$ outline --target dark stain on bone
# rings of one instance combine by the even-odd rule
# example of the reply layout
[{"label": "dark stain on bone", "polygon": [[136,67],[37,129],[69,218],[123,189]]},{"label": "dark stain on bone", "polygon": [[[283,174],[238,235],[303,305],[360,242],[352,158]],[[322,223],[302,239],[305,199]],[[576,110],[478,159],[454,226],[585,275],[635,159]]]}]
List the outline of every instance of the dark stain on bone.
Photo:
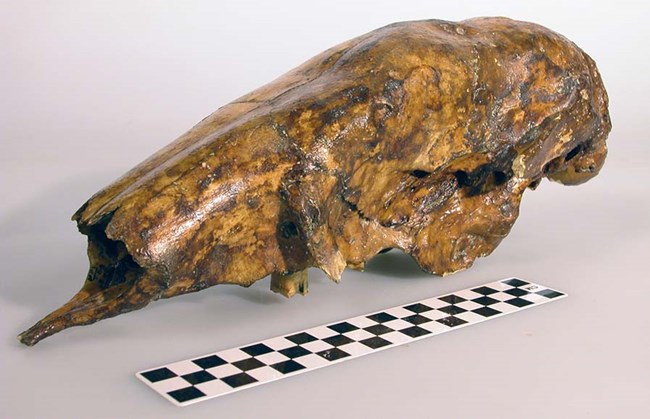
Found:
[{"label": "dark stain on bone", "polygon": [[322,113],[321,120],[324,126],[330,125],[337,121],[345,115],[351,107],[357,104],[367,102],[369,98],[369,91],[368,87],[360,85],[344,90],[336,95],[335,97],[340,97],[345,99],[344,103],[338,106],[336,106]]}]

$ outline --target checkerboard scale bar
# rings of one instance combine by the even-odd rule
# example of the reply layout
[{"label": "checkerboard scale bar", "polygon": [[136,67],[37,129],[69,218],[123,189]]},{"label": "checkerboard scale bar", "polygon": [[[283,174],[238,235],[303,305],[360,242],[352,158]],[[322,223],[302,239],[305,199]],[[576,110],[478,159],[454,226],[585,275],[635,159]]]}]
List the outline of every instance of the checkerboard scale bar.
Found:
[{"label": "checkerboard scale bar", "polygon": [[183,406],[309,371],[474,324],[566,297],[566,294],[550,288],[515,278],[510,278],[444,295],[415,302],[286,335],[169,364],[137,373],[137,377],[168,400],[179,406]]}]

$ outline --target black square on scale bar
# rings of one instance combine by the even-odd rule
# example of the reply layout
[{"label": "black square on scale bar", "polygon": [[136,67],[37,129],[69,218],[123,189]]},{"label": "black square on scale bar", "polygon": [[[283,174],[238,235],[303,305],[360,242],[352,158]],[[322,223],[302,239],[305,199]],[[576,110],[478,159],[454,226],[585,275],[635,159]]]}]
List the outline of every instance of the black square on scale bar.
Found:
[{"label": "black square on scale bar", "polygon": [[318,352],[317,354],[327,360],[332,361],[333,361],[350,356],[351,355],[338,348],[333,348],[331,349],[330,349]]},{"label": "black square on scale bar", "polygon": [[273,352],[273,349],[261,343],[256,344],[245,347],[241,348],[239,348],[243,351],[252,356],[257,356],[272,352]]},{"label": "black square on scale bar", "polygon": [[384,339],[378,336],[373,336],[375,337],[368,338],[360,341],[360,343],[361,343],[373,349],[376,349],[381,347],[386,346],[391,344],[391,342]]},{"label": "black square on scale bar", "polygon": [[404,308],[415,313],[420,313],[433,310],[432,308],[421,303],[416,303],[406,306],[402,307]]},{"label": "black square on scale bar", "polygon": [[415,325],[426,323],[432,321],[432,319],[416,314],[417,315],[413,315],[405,317],[402,320],[406,321]]},{"label": "black square on scale bar", "polygon": [[376,335],[380,335],[392,332],[395,330],[382,324],[377,324],[364,328],[364,330]]},{"label": "black square on scale bar", "polygon": [[442,324],[446,325],[450,327],[455,327],[462,324],[467,323],[465,320],[458,318],[454,316],[451,316],[436,320]]},{"label": "black square on scale bar", "polygon": [[521,308],[530,305],[534,304],[533,303],[527,300],[518,297],[505,301],[507,303]]},{"label": "black square on scale bar", "polygon": [[472,291],[485,296],[488,295],[496,293],[498,291],[492,288],[485,286],[480,286],[482,287],[475,288],[470,291]]},{"label": "black square on scale bar", "polygon": [[317,340],[317,338],[305,332],[301,332],[296,334],[285,337],[285,339],[286,339],[298,345],[306,343]]},{"label": "black square on scale bar", "polygon": [[503,283],[514,287],[520,287],[526,285],[530,284],[529,283],[516,278],[512,278],[514,279],[511,279],[503,281]]},{"label": "black square on scale bar", "polygon": [[466,310],[460,307],[453,305],[449,305],[451,306],[447,306],[439,308],[438,310],[451,315],[458,314],[465,312]]},{"label": "black square on scale bar", "polygon": [[292,347],[291,347],[279,350],[278,352],[285,356],[289,358],[296,358],[307,355],[311,353],[312,352],[300,346],[294,346]]},{"label": "black square on scale bar", "polygon": [[210,355],[205,357],[193,360],[192,362],[202,368],[206,369],[226,364],[227,362],[218,356],[214,355]]},{"label": "black square on scale bar", "polygon": [[500,311],[496,310],[486,306],[487,307],[482,307],[471,311],[485,317],[490,317],[501,313]]},{"label": "black square on scale bar", "polygon": [[175,377],[178,375],[173,372],[165,367],[145,372],[141,374],[146,379],[153,383],[163,380]]},{"label": "black square on scale bar", "polygon": [[335,335],[333,336],[322,339],[325,342],[333,346],[341,346],[355,341],[346,336],[342,335]]},{"label": "black square on scale bar", "polygon": [[327,326],[330,329],[339,333],[344,333],[358,329],[358,327],[351,324],[347,322],[343,322],[339,323]]},{"label": "black square on scale bar", "polygon": [[257,380],[244,372],[237,374],[220,379],[230,386],[234,388],[257,382]]},{"label": "black square on scale bar", "polygon": [[396,317],[387,313],[383,312],[380,312],[375,314],[367,316],[368,319],[373,320],[379,323],[385,323],[396,319]]},{"label": "black square on scale bar", "polygon": [[505,291],[504,292],[513,296],[518,297],[529,294],[529,292],[523,289],[519,288],[513,288]]},{"label": "black square on scale bar", "polygon": [[400,330],[400,332],[414,338],[428,334],[432,333],[431,332],[418,326],[413,326],[408,328]]},{"label": "black square on scale bar", "polygon": [[234,366],[244,371],[246,371],[258,368],[265,366],[265,364],[257,359],[255,358],[248,358],[246,359],[240,360],[232,363]]},{"label": "black square on scale bar", "polygon": [[180,403],[181,403],[198,398],[205,396],[205,394],[196,388],[192,386],[193,387],[188,387],[172,391],[167,394],[173,398]]},{"label": "black square on scale bar", "polygon": [[462,297],[452,294],[450,295],[444,296],[439,298],[439,300],[446,302],[450,304],[457,304],[466,301],[466,299]]},{"label": "black square on scale bar", "polygon": [[476,298],[472,300],[472,301],[482,305],[487,306],[498,303],[500,301],[493,298],[487,296],[483,296],[483,297]]},{"label": "black square on scale bar", "polygon": [[201,370],[196,372],[183,375],[182,378],[191,384],[196,385],[207,381],[211,381],[217,378],[204,370]]},{"label": "black square on scale bar", "polygon": [[549,289],[546,289],[539,291],[535,294],[541,295],[543,296],[551,299],[554,298],[564,295],[563,293]]},{"label": "black square on scale bar", "polygon": [[283,361],[273,365],[271,367],[280,372],[284,374],[288,374],[302,369],[307,368],[306,367],[293,360],[286,360],[288,361]]}]

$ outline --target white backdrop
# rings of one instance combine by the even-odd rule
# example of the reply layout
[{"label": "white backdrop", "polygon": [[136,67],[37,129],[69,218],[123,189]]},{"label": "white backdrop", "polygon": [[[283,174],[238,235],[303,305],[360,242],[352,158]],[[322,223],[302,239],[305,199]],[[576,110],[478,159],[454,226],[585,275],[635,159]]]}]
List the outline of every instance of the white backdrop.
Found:
[{"label": "white backdrop", "polygon": [[[0,1],[0,267],[0,417],[169,417],[181,414],[193,417],[397,417],[409,414],[427,417],[640,417],[650,409],[648,284],[645,260],[650,250],[648,140],[650,85],[650,9],[648,2],[546,1],[292,1],[254,2],[182,1]],[[455,20],[488,15],[501,15],[539,23],[568,36],[596,60],[609,94],[613,129],[609,141],[610,155],[600,176],[575,189],[547,183],[525,196],[521,216],[512,232],[494,254],[467,271],[443,280],[420,273],[410,260],[392,252],[374,261],[366,273],[345,272],[342,285],[330,284],[319,271],[312,272],[311,295],[289,301],[268,291],[268,279],[249,289],[220,287],[158,303],[140,311],[58,335],[33,348],[21,347],[14,336],[66,300],[81,286],[87,267],[84,241],[68,218],[94,192],[167,143],[220,106],[274,78],[330,46],[395,21],[433,18]],[[137,370],[513,275],[519,275],[569,292],[571,298],[552,305],[323,370],[179,410],[137,382],[131,374]]]}]

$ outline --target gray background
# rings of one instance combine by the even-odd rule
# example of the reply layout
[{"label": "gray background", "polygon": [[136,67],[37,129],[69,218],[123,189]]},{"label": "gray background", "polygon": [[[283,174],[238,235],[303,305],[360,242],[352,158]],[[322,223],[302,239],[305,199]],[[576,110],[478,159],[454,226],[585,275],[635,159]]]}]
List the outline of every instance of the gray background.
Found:
[{"label": "gray background", "polygon": [[[649,254],[650,151],[647,128],[650,119],[649,8],[646,2],[545,1],[437,2],[428,1],[298,2],[170,2],[114,1],[0,1],[0,300],[0,418],[231,417],[424,417],[580,418],[645,417],[650,407],[649,283],[646,265]],[[268,291],[268,278],[247,289],[225,286],[152,304],[148,308],[89,326],[68,330],[30,349],[17,343],[15,335],[64,302],[81,286],[87,267],[84,240],[68,217],[93,193],[186,130],[216,108],[270,80],[330,46],[393,21],[428,18],[456,20],[482,15],[502,15],[538,22],[571,38],[597,61],[610,96],[613,125],[608,160],[600,176],[580,187],[568,187],[544,182],[537,191],[526,192],[520,217],[507,240],[488,258],[479,260],[472,269],[444,279],[422,274],[408,257],[393,251],[372,261],[365,273],[346,271],[340,286],[329,282],[320,271],[311,271],[311,295],[287,300]],[[515,275],[569,292],[568,299],[402,347],[182,409],[174,407],[134,378],[134,371]]]}]

